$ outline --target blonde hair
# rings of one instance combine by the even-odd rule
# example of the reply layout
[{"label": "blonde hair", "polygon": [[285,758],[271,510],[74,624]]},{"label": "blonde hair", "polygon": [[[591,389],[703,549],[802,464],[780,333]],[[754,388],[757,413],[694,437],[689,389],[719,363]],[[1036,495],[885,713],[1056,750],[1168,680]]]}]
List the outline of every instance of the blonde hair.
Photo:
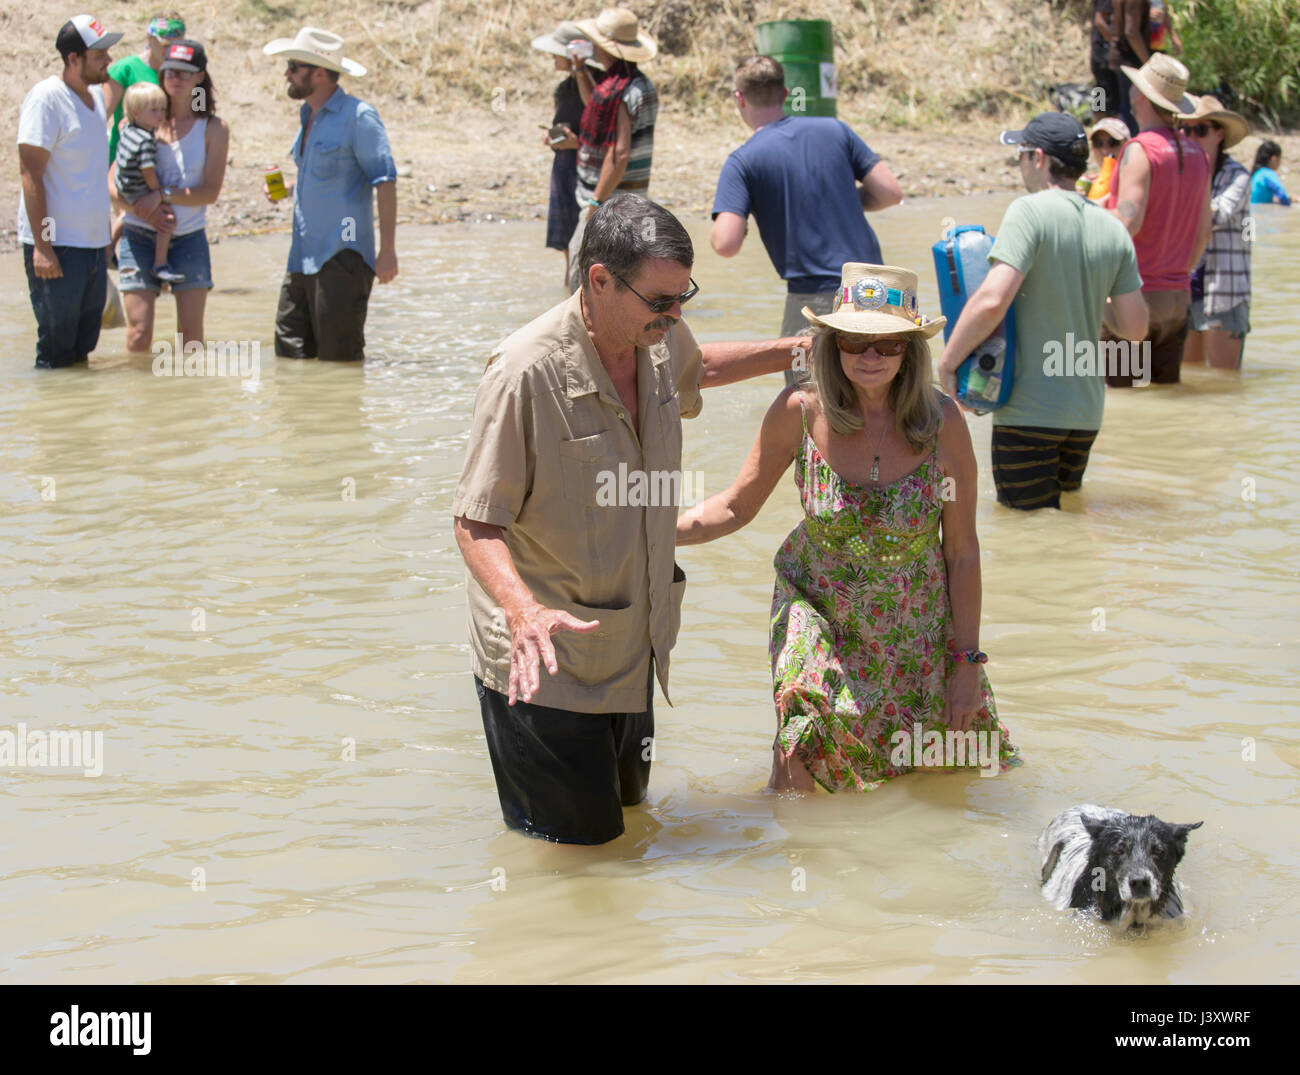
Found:
[{"label": "blonde hair", "polygon": [[150,108],[158,108],[166,111],[168,104],[167,96],[158,84],[137,81],[128,87],[123,98],[123,107],[128,117],[134,121],[139,114]]},{"label": "blonde hair", "polygon": [[[889,388],[888,403],[895,416],[896,427],[914,451],[919,452],[933,443],[942,421],[942,410],[938,393],[933,386],[929,344],[918,332],[909,336],[898,372]],[[849,435],[862,429],[865,424],[859,411],[857,395],[843,368],[834,330],[817,329],[812,353],[813,379],[822,408],[833,431],[840,435]],[[872,339],[892,337],[897,334],[853,334]]]}]

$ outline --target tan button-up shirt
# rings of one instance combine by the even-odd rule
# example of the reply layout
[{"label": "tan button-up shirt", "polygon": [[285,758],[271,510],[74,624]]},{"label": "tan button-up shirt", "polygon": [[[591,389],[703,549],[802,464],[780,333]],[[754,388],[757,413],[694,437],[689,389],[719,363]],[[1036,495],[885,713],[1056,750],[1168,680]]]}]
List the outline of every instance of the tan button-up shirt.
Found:
[{"label": "tan button-up shirt", "polygon": [[[553,677],[544,667],[531,703],[580,713],[644,712],[651,653],[666,698],[670,652],[678,632],[686,576],[675,563],[675,533],[681,487],[681,419],[700,413],[701,352],[690,330],[679,319],[660,345],[637,350],[638,422],[633,422],[597,354],[584,325],[579,292],[505,339],[491,358],[477,394],[466,460],[451,514],[500,527],[519,575],[542,606],[564,610],[580,619],[601,621],[594,632],[561,631],[551,635],[559,669]],[[467,571],[468,604],[473,672],[491,689],[508,694],[511,641],[503,612]]]}]

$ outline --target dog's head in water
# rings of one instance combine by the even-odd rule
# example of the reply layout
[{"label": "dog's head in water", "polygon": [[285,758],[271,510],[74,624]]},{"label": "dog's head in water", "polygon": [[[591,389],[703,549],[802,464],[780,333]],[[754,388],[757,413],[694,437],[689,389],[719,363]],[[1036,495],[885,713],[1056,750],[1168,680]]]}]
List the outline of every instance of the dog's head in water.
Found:
[{"label": "dog's head in water", "polygon": [[1152,918],[1163,916],[1173,892],[1173,874],[1185,852],[1188,833],[1202,824],[1170,824],[1152,815],[1141,817],[1127,814],[1117,819],[1082,816],[1081,821],[1093,844],[1090,869],[1103,871],[1096,878],[1106,884],[1098,899],[1103,919],[1127,921],[1127,925],[1142,925]]},{"label": "dog's head in water", "polygon": [[1152,815],[1140,816],[1086,804],[1063,812],[1046,829],[1038,843],[1043,857],[1041,878],[1044,896],[1059,908],[1083,908],[1095,911],[1102,919],[1124,928],[1143,925],[1152,919],[1177,917],[1183,912],[1173,875],[1185,852],[1188,833],[1203,823],[1170,824]]}]

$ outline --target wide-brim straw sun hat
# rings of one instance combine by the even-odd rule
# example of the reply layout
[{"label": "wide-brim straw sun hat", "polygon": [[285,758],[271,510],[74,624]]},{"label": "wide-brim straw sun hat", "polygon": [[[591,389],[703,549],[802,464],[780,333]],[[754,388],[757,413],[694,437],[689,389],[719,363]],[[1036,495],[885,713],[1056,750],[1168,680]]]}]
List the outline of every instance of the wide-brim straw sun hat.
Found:
[{"label": "wide-brim straw sun hat", "polygon": [[859,263],[845,263],[842,268],[842,277],[831,314],[818,315],[806,306],[801,311],[810,323],[846,334],[882,335],[886,334],[917,335],[928,340],[944,327],[947,318],[928,319],[919,313],[917,298],[917,273],[900,267]]},{"label": "wide-brim straw sun hat", "polygon": [[1164,53],[1157,52],[1139,69],[1121,65],[1121,70],[1148,100],[1159,107],[1175,113],[1189,114],[1194,110],[1196,101],[1186,93],[1190,76],[1188,68],[1179,61]]},{"label": "wide-brim straw sun hat", "polygon": [[1181,121],[1185,124],[1201,121],[1210,121],[1224,129],[1223,146],[1225,150],[1231,148],[1242,141],[1249,132],[1249,124],[1241,115],[1224,107],[1218,99],[1210,95],[1203,95],[1197,102],[1196,109]]},{"label": "wide-brim straw sun hat", "polygon": [[597,18],[578,21],[576,24],[583,35],[617,58],[632,62],[639,62],[653,58],[657,53],[657,44],[651,36],[640,31],[636,15],[627,9],[615,7],[603,9]]},{"label": "wide-brim straw sun hat", "polygon": [[278,56],[357,77],[365,75],[366,68],[352,59],[343,57],[344,40],[337,35],[317,28],[302,27],[294,38],[282,38],[273,40],[263,47],[264,55]]},{"label": "wide-brim straw sun hat", "polygon": [[[568,58],[567,45],[576,40],[589,40],[576,24],[570,21],[561,21],[552,32],[533,38],[530,44],[533,48],[557,57]],[[601,64],[593,58],[585,60],[587,65],[601,70]]]}]

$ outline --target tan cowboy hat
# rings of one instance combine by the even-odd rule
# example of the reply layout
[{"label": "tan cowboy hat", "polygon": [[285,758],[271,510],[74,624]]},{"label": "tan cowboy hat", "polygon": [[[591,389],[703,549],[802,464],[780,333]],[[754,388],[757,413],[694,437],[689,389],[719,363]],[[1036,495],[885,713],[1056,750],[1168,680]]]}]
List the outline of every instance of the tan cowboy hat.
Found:
[{"label": "tan cowboy hat", "polygon": [[1171,112],[1187,114],[1193,111],[1195,102],[1186,92],[1190,75],[1186,66],[1166,53],[1157,52],[1139,69],[1121,65],[1121,70],[1147,99],[1158,106]]},{"label": "tan cowboy hat", "polygon": [[929,319],[920,315],[917,306],[917,273],[899,267],[846,262],[842,268],[842,279],[830,314],[818,315],[806,306],[801,311],[809,322],[836,331],[857,334],[917,334],[928,340],[946,325],[946,318]]},{"label": "tan cowboy hat", "polygon": [[309,27],[302,27],[294,38],[275,39],[264,46],[263,53],[270,56],[279,56],[357,77],[365,75],[367,69],[360,64],[343,56],[344,42],[342,38],[325,30]]},{"label": "tan cowboy hat", "polygon": [[1181,120],[1185,124],[1203,120],[1212,122],[1224,129],[1223,146],[1225,150],[1234,146],[1243,140],[1249,132],[1248,122],[1238,113],[1224,108],[1219,100],[1209,94],[1199,98],[1195,111]]},{"label": "tan cowboy hat", "polygon": [[647,34],[640,32],[636,15],[624,8],[606,8],[594,19],[577,21],[576,25],[584,35],[618,59],[635,62],[651,59],[657,54],[657,43]]}]

